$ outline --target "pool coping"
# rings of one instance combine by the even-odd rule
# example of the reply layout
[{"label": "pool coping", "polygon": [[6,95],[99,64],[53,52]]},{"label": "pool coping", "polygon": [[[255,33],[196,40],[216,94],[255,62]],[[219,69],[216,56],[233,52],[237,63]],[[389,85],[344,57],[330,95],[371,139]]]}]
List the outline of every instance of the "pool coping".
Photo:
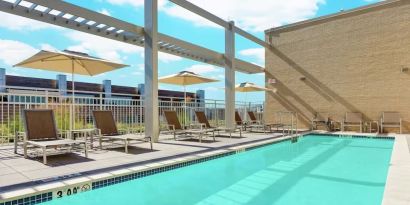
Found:
[{"label": "pool coping", "polygon": [[[23,204],[36,204],[52,200],[59,197],[61,192],[62,197],[69,195],[67,191],[78,193],[116,184],[131,180],[167,171],[223,157],[265,146],[297,138],[298,137],[310,134],[314,134],[339,137],[355,137],[382,138],[395,139],[395,135],[379,135],[369,136],[369,134],[353,133],[335,133],[312,131],[297,135],[285,136],[248,143],[241,145],[234,145],[229,147],[186,156],[169,159],[161,161],[148,163],[98,174],[93,174],[36,185],[16,190],[0,193],[0,205]],[[383,205],[389,205],[393,203],[388,203],[383,200]],[[385,192],[385,196],[389,197],[388,192]],[[386,191],[387,187],[389,180],[386,183]],[[390,169],[388,179],[390,175]]]}]

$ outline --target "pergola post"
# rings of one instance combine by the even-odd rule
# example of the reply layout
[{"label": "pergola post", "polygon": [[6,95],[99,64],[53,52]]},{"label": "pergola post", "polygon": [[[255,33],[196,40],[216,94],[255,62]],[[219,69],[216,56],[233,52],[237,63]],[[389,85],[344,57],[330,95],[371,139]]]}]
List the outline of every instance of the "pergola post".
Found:
[{"label": "pergola post", "polygon": [[144,114],[145,118],[145,136],[150,137],[154,142],[158,142],[159,136],[159,121],[158,98],[158,31],[157,17],[158,15],[158,0],[144,0],[144,24],[145,28],[144,31],[145,65],[145,75],[144,104],[145,110]]},{"label": "pergola post", "polygon": [[234,128],[235,124],[235,42],[234,21],[230,21],[228,26],[225,30],[225,122],[227,128]]}]

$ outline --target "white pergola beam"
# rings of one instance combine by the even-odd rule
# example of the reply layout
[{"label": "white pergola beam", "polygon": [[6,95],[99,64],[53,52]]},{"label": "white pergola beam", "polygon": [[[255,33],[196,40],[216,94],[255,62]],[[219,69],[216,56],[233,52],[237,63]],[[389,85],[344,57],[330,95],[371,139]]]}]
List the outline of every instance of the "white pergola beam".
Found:
[{"label": "white pergola beam", "polygon": [[[35,9],[31,10],[29,8],[13,4],[7,1],[0,0],[0,10],[5,12],[51,24],[75,30],[126,43],[139,46],[144,46],[144,28],[133,24],[80,7],[66,2],[60,1],[32,0],[27,1],[46,7],[46,11],[42,12]],[[162,46],[158,49],[163,52],[220,67],[224,67],[224,55],[215,51],[159,33],[158,35],[159,42],[165,43],[168,46]],[[236,67],[237,71],[251,74],[263,72],[263,68],[253,64],[246,64],[240,63]],[[124,30],[120,33],[113,31],[109,31],[104,28],[99,28],[96,26],[104,24],[106,28],[114,27],[119,30]],[[96,22],[93,24],[81,23],[74,20],[80,17],[90,22]],[[53,9],[61,11],[60,15],[57,16],[47,13]],[[74,18],[70,19],[62,17],[66,14],[70,14]],[[242,60],[237,59],[239,63]]]},{"label": "white pergola beam", "polygon": [[266,47],[264,48],[269,48],[270,44],[264,41],[249,33],[240,28],[236,27],[234,29],[236,33],[251,41],[253,41],[255,43],[259,44],[261,46]]},{"label": "white pergola beam", "polygon": [[200,16],[212,22],[225,28],[227,28],[229,24],[226,21],[219,17],[197,6],[193,4],[188,1],[184,0],[168,0],[179,6]]},{"label": "white pergola beam", "polygon": [[235,127],[235,34],[233,30],[234,28],[234,22],[230,22],[228,28],[225,29],[225,122],[227,128],[232,129]]},{"label": "white pergola beam", "polygon": [[144,41],[144,49],[145,57],[144,55],[145,64],[144,105],[145,109],[144,112],[145,120],[144,118],[145,126],[145,137],[150,137],[154,142],[158,142],[159,136],[159,119],[158,96],[158,29],[158,0],[144,0],[144,26],[145,30]]},{"label": "white pergola beam", "polygon": [[59,0],[52,0],[54,1],[46,0],[28,0],[30,2],[60,11],[62,12],[71,14],[75,16],[80,17],[109,25],[113,26],[114,25],[118,25],[115,27],[121,27],[122,29],[142,35],[143,35],[143,28],[135,25],[103,14],[81,7],[72,4]]}]

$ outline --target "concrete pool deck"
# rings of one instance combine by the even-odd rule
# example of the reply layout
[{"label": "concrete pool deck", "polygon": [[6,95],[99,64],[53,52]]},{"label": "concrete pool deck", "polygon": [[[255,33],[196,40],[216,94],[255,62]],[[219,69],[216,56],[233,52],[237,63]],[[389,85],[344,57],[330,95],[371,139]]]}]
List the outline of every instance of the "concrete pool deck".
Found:
[{"label": "concrete pool deck", "polygon": [[[73,154],[50,157],[49,165],[42,165],[41,160],[25,159],[15,154],[5,155],[1,149],[0,174],[0,200],[5,197],[10,198],[32,194],[46,190],[55,189],[63,187],[72,184],[79,184],[91,179],[99,180],[116,176],[120,176],[128,174],[132,171],[138,170],[138,171],[186,160],[187,161],[203,157],[215,155],[235,150],[236,151],[249,147],[270,143],[290,137],[280,137],[279,134],[245,133],[244,138],[234,138],[218,137],[216,142],[201,143],[193,141],[179,141],[167,140],[156,143],[152,152],[148,148],[148,144],[144,145],[142,149],[138,148],[130,149],[130,154],[123,153],[122,149],[106,150],[97,150],[90,153],[89,159],[85,159],[81,154]],[[410,195],[407,193],[410,188],[410,159],[409,144],[407,140],[410,136],[404,135],[390,134],[390,135],[376,135],[378,136],[384,136],[395,137],[395,141],[392,154],[385,190],[383,201],[382,205],[393,205],[410,204]],[[328,134],[376,136],[375,134],[363,133],[341,132],[333,132]],[[8,151],[12,154],[12,149]]]},{"label": "concrete pool deck", "polygon": [[[33,158],[25,159],[22,155],[14,154],[13,147],[0,147],[0,192],[17,189],[40,184],[47,182],[86,175],[107,172],[120,169],[129,166],[133,166],[171,159],[220,149],[224,149],[228,147],[272,139],[281,136],[281,134],[244,133],[241,139],[238,134],[234,133],[233,138],[225,137],[216,137],[216,142],[212,142],[212,138],[207,138],[205,142],[201,143],[193,140],[181,140],[177,141],[171,140],[162,140],[158,143],[154,143],[154,150],[150,151],[148,143],[142,143],[134,146],[130,146],[128,154],[124,153],[124,148],[118,148],[98,150],[90,150],[88,158],[85,158],[83,153],[74,153],[51,156],[48,157],[48,164],[44,165],[41,158]],[[170,136],[161,136],[165,138]],[[21,149],[18,153],[22,153]]]}]

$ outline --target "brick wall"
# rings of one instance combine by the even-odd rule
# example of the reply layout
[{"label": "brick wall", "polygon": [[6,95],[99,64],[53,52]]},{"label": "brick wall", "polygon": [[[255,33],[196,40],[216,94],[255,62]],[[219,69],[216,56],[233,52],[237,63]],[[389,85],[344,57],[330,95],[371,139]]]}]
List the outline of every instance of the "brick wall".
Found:
[{"label": "brick wall", "polygon": [[403,67],[410,69],[410,4],[402,2],[389,5],[336,16],[314,23],[307,23],[286,29],[274,30],[266,34],[266,38],[275,46],[271,49],[266,50],[266,81],[270,78],[276,79],[278,83],[269,85],[269,87],[278,89],[276,93],[266,93],[267,112],[266,121],[273,121],[274,112],[284,110],[290,110],[298,112],[300,116],[299,123],[300,127],[308,127],[312,118],[316,112],[329,112],[335,119],[341,119],[346,111],[357,111],[362,112],[367,120],[379,120],[382,111],[400,111],[404,122],[404,132],[410,132],[410,72],[401,72]]}]

